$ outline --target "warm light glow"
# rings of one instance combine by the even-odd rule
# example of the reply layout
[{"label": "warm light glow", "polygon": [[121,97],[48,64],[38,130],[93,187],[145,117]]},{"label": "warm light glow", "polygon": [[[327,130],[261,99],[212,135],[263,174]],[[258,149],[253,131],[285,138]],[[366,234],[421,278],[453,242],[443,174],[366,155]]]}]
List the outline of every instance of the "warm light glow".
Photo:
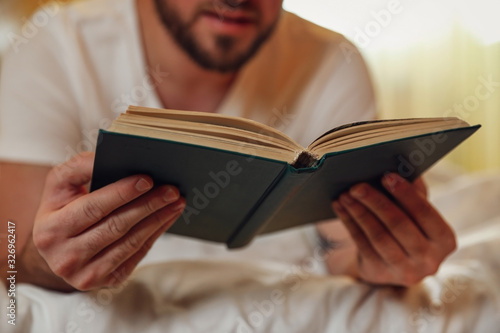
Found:
[{"label": "warm light glow", "polygon": [[446,158],[448,160],[470,170],[500,169],[500,155],[494,143],[500,141],[500,28],[500,0],[284,0],[284,8],[320,25],[344,34],[360,49],[368,63],[374,83],[378,104],[379,116],[383,118],[417,117],[434,116],[440,117],[474,99],[478,87],[485,80],[489,81],[489,95],[464,113],[459,111],[456,115],[473,124],[479,123],[483,125],[480,132]]},{"label": "warm light glow", "polygon": [[419,42],[435,40],[447,35],[457,22],[465,27],[480,40],[487,44],[495,43],[500,41],[500,0],[421,0],[417,1],[405,0],[352,0],[348,1],[340,0],[284,0],[284,8],[329,29],[342,33],[361,48],[403,48]]},{"label": "warm light glow", "polygon": [[461,20],[468,30],[471,32],[486,45],[496,44],[500,42],[500,0],[462,0],[457,2],[458,8],[460,12]]},{"label": "warm light glow", "polygon": [[0,54],[6,50],[9,46],[10,40],[9,41],[9,37],[14,31],[18,31],[14,28],[18,28],[14,21],[11,20],[6,17],[2,17],[0,20]]}]

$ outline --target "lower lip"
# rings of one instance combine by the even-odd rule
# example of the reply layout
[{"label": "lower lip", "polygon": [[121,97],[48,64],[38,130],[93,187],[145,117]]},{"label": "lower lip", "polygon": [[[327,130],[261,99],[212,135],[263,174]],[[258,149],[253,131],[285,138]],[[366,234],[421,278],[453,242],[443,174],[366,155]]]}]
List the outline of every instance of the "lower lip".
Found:
[{"label": "lower lip", "polygon": [[216,15],[204,14],[206,15],[202,15],[202,19],[206,20],[208,24],[209,24],[211,28],[219,33],[226,34],[238,34],[242,33],[246,31],[255,25],[252,21],[247,21],[237,22],[230,20],[222,18]]}]

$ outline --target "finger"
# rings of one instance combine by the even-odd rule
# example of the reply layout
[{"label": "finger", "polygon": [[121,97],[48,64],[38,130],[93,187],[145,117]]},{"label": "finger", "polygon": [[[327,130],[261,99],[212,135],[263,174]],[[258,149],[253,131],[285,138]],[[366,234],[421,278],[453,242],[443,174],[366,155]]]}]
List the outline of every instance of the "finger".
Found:
[{"label": "finger", "polygon": [[107,216],[112,212],[150,190],[153,186],[153,182],[149,176],[139,175],[135,175],[120,180],[95,191],[68,204],[57,213],[63,222],[65,221],[63,225],[65,234],[72,236],[79,234]]},{"label": "finger", "polygon": [[85,248],[85,254],[81,258],[91,258],[102,250],[122,237],[135,225],[160,209],[178,200],[180,196],[179,191],[174,186],[163,186],[153,190],[124,206],[116,210],[92,228],[87,230],[78,236],[78,242],[81,248]]},{"label": "finger", "polygon": [[[147,254],[151,248],[158,238],[162,235],[170,228],[173,223],[165,223],[162,227],[157,230],[144,244],[139,250],[124,262],[108,276],[107,281],[104,282],[104,285],[109,286],[116,286],[124,282],[126,279],[133,271],[138,264]],[[180,215],[183,211],[180,211],[178,216],[174,218],[174,222]]]},{"label": "finger", "polygon": [[422,177],[420,177],[415,180],[412,183],[416,190],[421,193],[426,197],[428,196],[427,186],[426,185]]},{"label": "finger", "polygon": [[179,199],[179,200],[149,216],[144,220],[132,228],[127,234],[94,257],[81,275],[80,285],[86,288],[93,288],[95,284],[99,282],[99,277],[107,277],[126,261],[139,252],[148,252],[152,243],[146,243],[158,230],[168,228],[177,220],[185,206],[185,199]]},{"label": "finger", "polygon": [[417,225],[408,217],[406,213],[386,196],[372,187],[365,183],[361,183],[352,187],[348,193],[352,196],[366,207],[381,222],[386,226],[385,230],[391,234],[405,252],[411,255],[422,252],[422,247],[428,245],[428,240]]},{"label": "finger", "polygon": [[377,252],[374,250],[370,243],[361,229],[353,220],[343,205],[338,201],[334,201],[332,206],[336,214],[340,219],[348,231],[356,245],[359,254],[366,259],[377,260],[381,261],[381,259]]},{"label": "finger", "polygon": [[396,265],[407,259],[407,255],[403,250],[399,243],[395,240],[391,234],[378,219],[375,215],[370,212],[365,206],[356,200],[349,194],[345,193],[340,196],[340,201],[354,222],[359,226],[374,249],[385,262],[392,265]]},{"label": "finger", "polygon": [[454,236],[452,230],[441,216],[421,193],[420,193],[407,181],[398,175],[393,173],[383,176],[382,182],[383,186],[388,190],[425,234],[430,240],[438,241],[441,239],[447,239]]}]

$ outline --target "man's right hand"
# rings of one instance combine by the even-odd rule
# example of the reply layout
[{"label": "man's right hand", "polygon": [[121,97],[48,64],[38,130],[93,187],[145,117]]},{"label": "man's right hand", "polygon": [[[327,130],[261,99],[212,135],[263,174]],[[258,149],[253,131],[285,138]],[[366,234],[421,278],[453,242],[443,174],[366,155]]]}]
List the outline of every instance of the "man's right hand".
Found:
[{"label": "man's right hand", "polygon": [[155,240],[169,228],[181,214],[185,206],[185,200],[181,198],[178,190],[170,185],[153,188],[151,177],[140,175],[130,176],[91,193],[84,187],[90,182],[94,155],[90,153],[83,153],[75,157],[70,161],[56,167],[48,174],[40,205],[35,220],[33,231],[33,243],[52,271],[70,285],[79,290],[88,290],[100,287],[117,285],[127,278],[151,247]]}]

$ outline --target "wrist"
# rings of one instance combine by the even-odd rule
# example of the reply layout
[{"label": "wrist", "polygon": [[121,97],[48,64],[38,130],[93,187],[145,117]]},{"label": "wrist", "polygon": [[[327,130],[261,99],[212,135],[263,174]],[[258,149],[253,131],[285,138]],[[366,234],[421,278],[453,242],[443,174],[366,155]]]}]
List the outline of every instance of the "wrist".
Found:
[{"label": "wrist", "polygon": [[337,221],[330,222],[322,223],[317,225],[318,242],[325,254],[325,264],[330,275],[343,275],[350,276],[354,278],[358,278],[357,249],[351,238],[341,222]]},{"label": "wrist", "polygon": [[26,283],[36,285],[48,289],[64,292],[69,292],[76,291],[76,289],[54,274],[44,259],[39,253],[33,242],[32,237],[30,236],[24,248],[18,261],[18,283]]}]

